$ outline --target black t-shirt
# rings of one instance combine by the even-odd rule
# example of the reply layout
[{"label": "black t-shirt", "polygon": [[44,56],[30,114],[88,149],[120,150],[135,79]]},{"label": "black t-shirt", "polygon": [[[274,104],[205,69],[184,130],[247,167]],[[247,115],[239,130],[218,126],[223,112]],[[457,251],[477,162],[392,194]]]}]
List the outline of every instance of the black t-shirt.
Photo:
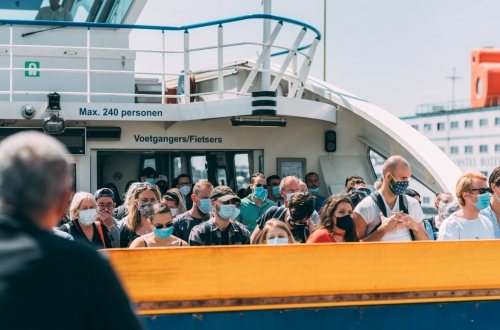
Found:
[{"label": "black t-shirt", "polygon": [[[259,228],[261,231],[264,227],[266,222],[273,218],[286,222],[287,219],[285,218],[288,210],[285,206],[272,206],[256,221]],[[302,243],[306,242],[309,235],[309,229],[307,225],[297,225],[290,229],[293,235],[296,242]]]},{"label": "black t-shirt", "polygon": [[131,309],[129,301],[115,274],[107,261],[89,245],[61,238],[48,231],[41,230],[29,220],[17,215],[0,212],[0,316],[2,329],[103,330],[117,329],[124,330],[137,330],[142,328],[138,320]]},{"label": "black t-shirt", "polygon": [[120,232],[120,247],[123,248],[128,248],[130,245],[139,235],[130,229],[126,223],[121,227]]},{"label": "black t-shirt", "polygon": [[173,221],[173,235],[187,242],[192,229],[197,225],[209,220],[209,218],[203,219],[196,218],[192,217],[188,210],[187,212],[184,213],[177,216]]},{"label": "black t-shirt", "polygon": [[96,223],[92,223],[93,231],[93,236],[91,241],[89,241],[78,222],[76,220],[63,225],[59,228],[60,230],[68,233],[73,236],[74,240],[82,242],[89,244],[89,243],[93,245],[96,249],[108,248],[112,248],[111,242],[109,237],[107,228],[101,223],[99,223],[103,233],[104,246],[102,240],[98,231]]}]

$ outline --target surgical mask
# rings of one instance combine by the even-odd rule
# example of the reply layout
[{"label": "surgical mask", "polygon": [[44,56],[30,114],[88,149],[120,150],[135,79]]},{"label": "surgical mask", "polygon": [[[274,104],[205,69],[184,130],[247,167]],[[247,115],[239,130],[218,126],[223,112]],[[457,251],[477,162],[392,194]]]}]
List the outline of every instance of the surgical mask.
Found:
[{"label": "surgical mask", "polygon": [[255,187],[254,190],[253,194],[256,199],[262,200],[266,199],[266,198],[268,194],[267,189],[266,189],[263,187]]},{"label": "surgical mask", "polygon": [[168,228],[164,228],[158,229],[154,228],[153,231],[155,236],[162,239],[165,239],[171,236],[173,232],[173,226],[172,226]]},{"label": "surgical mask", "polygon": [[286,196],[286,200],[289,201],[295,196],[300,194],[300,192],[296,192],[292,193],[287,193]]},{"label": "surgical mask", "polygon": [[172,217],[174,217],[179,214],[178,208],[172,208],[170,209]]},{"label": "surgical mask", "polygon": [[309,188],[308,190],[311,195],[315,195],[315,196],[319,194],[320,189],[318,188]]},{"label": "surgical mask", "polygon": [[276,197],[280,197],[280,188],[279,186],[275,186],[273,187],[272,188],[272,194]]},{"label": "surgical mask", "polygon": [[154,178],[147,178],[146,181],[147,182],[153,185],[157,184],[156,183],[156,179]]},{"label": "surgical mask", "polygon": [[189,186],[181,186],[179,189],[184,196],[187,196],[191,191],[191,187]]},{"label": "surgical mask", "polygon": [[224,204],[219,206],[219,211],[218,209],[217,213],[222,219],[227,220],[233,219],[237,217],[239,215],[240,211],[235,205],[231,204],[224,205]]},{"label": "surgical mask", "polygon": [[450,203],[451,202],[446,202],[440,201],[438,205],[438,212],[439,214],[443,214],[446,210],[446,209]]},{"label": "surgical mask", "polygon": [[354,227],[354,223],[352,218],[351,215],[346,215],[342,217],[338,217],[336,220],[336,224],[335,226],[342,230],[346,231],[351,229]]},{"label": "surgical mask", "polygon": [[285,237],[274,237],[276,238],[268,239],[266,241],[268,245],[282,245],[287,244],[289,243],[289,239]]},{"label": "surgical mask", "polygon": [[148,218],[152,215],[153,211],[153,203],[149,202],[143,202],[143,203],[139,205],[138,210],[142,217],[147,218]]},{"label": "surgical mask", "polygon": [[97,212],[96,209],[87,209],[89,210],[85,210],[79,211],[79,218],[78,220],[80,224],[85,226],[89,226],[95,221],[97,216]]},{"label": "surgical mask", "polygon": [[396,195],[403,195],[409,185],[409,181],[397,181],[393,176],[391,182],[393,183],[389,183],[389,186],[392,192]]},{"label": "surgical mask", "polygon": [[202,213],[204,214],[208,214],[211,210],[211,202],[209,198],[205,199],[201,199],[200,201],[200,205],[198,206],[198,210]]},{"label": "surgical mask", "polygon": [[488,207],[489,205],[490,198],[490,194],[489,193],[485,193],[483,194],[477,195],[477,200],[475,203],[475,207],[480,211]]}]

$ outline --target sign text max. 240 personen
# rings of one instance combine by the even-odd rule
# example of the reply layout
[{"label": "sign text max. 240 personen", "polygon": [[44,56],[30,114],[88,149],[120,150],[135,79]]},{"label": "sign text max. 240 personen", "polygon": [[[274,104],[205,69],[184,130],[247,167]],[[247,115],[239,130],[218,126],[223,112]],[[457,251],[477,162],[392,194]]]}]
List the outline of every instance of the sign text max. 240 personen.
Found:
[{"label": "sign text max. 240 personen", "polygon": [[163,110],[134,110],[113,108],[91,109],[85,107],[79,108],[79,116],[87,118],[105,117],[124,118],[129,118],[150,117],[154,118],[163,117]]}]

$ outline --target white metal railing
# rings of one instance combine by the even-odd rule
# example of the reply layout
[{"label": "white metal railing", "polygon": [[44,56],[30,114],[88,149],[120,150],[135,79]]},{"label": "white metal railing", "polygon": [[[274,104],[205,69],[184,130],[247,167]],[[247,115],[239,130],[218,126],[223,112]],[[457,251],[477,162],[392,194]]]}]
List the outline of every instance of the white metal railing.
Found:
[{"label": "white metal railing", "polygon": [[[83,96],[89,104],[97,96],[119,96],[160,98],[163,104],[170,98],[180,99],[184,102],[190,102],[191,97],[216,94],[220,100],[227,95],[247,95],[259,73],[275,76],[268,89],[276,90],[284,77],[292,82],[288,97],[301,98],[314,55],[321,36],[315,28],[303,23],[279,16],[257,14],[180,27],[126,25],[64,22],[30,21],[12,21],[0,20],[1,29],[8,28],[9,43],[0,45],[0,57],[8,55],[8,66],[0,66],[0,72],[8,70],[9,80],[9,90],[0,90],[0,95],[8,94],[10,102],[15,101],[15,95],[45,95],[54,90],[32,90],[15,86],[15,72],[27,70],[26,68],[14,65],[16,57],[23,56],[23,50],[42,53],[50,51],[66,51],[70,49],[76,53],[83,52],[85,60],[85,67],[75,68],[54,67],[50,68],[36,68],[37,72],[53,72],[82,74],[85,78],[85,90],[77,91],[57,91],[62,95],[70,95]],[[161,33],[161,49],[139,49],[104,47],[92,46],[93,37],[91,31],[98,29],[115,29],[146,30],[152,33]],[[85,33],[85,44],[76,46],[39,44],[22,44],[13,42],[16,29],[39,26],[57,26],[71,29],[72,33]],[[131,75],[135,78],[142,76],[157,78],[162,91],[157,95],[138,93],[104,92],[96,90],[92,84],[92,77],[103,74],[120,75]],[[153,66],[159,70],[147,71],[127,70],[123,66],[121,70],[93,68],[96,52],[102,53],[133,52],[135,56],[146,55],[160,55],[162,61]],[[224,25],[250,19],[276,21],[273,31],[265,44],[249,40],[238,42],[224,43]],[[248,47],[253,46],[263,50],[253,66],[236,65],[224,66],[225,53],[229,48]],[[204,28],[217,25],[217,41],[215,45],[192,47],[190,35],[191,30]],[[215,92],[192,93],[188,78],[192,75],[202,74],[212,73],[217,81]],[[242,86],[236,91],[225,90],[224,75],[228,70],[248,70],[249,74]],[[212,69],[194,70],[191,64],[191,55],[204,52],[215,52],[217,60]],[[276,41],[285,23],[293,27],[300,26],[299,32],[291,45],[278,45]],[[183,31],[183,49],[168,49],[165,32],[178,32]],[[265,68],[265,62],[277,51],[276,55],[286,55],[278,72]],[[178,95],[168,95],[165,82],[176,80],[180,77],[184,82],[184,91],[177,91]],[[182,72],[168,70],[169,56],[182,55]],[[300,46],[308,31],[312,31],[312,41],[305,46]],[[308,48],[308,53],[302,52]],[[126,56],[122,56],[123,62]]]}]

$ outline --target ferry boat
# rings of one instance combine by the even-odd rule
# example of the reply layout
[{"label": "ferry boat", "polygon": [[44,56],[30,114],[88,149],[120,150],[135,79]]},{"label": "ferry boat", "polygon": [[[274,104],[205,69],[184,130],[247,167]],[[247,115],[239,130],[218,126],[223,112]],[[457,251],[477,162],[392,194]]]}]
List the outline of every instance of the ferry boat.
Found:
[{"label": "ferry boat", "polygon": [[[156,26],[135,24],[147,1],[65,0],[62,8],[70,13],[73,21],[34,20],[40,7],[49,5],[49,1],[1,1],[0,7],[0,90],[0,137],[25,129],[40,129],[62,141],[74,156],[75,191],[93,191],[111,181],[122,191],[127,181],[137,179],[142,168],[152,166],[171,183],[179,173],[189,173],[194,181],[205,178],[217,184],[226,184],[237,190],[247,186],[252,172],[303,177],[309,170],[319,173],[323,196],[343,191],[345,178],[356,173],[373,185],[376,175],[373,160],[400,154],[411,163],[413,179],[432,191],[452,191],[461,171],[436,145],[394,115],[339,87],[308,75],[322,34],[312,25],[268,12],[180,26]],[[496,308],[500,283],[496,273],[499,250],[495,242],[417,242],[284,246],[209,247],[135,250],[115,250],[106,252],[149,329],[181,326],[201,328],[331,328],[433,328],[438,315],[449,325],[491,325],[483,316]],[[154,41],[155,47],[134,47],[140,40]],[[240,59],[231,58],[234,51],[248,54]],[[147,61],[147,69],[137,69],[140,61]]]}]

